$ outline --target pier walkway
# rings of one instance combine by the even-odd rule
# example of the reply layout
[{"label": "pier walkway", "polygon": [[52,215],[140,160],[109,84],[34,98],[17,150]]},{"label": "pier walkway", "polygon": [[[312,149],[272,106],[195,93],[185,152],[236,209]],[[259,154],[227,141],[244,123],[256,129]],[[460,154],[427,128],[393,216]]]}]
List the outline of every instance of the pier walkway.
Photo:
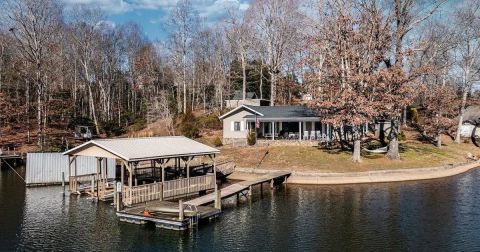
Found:
[{"label": "pier walkway", "polygon": [[[283,172],[274,172],[266,174],[256,179],[252,180],[243,181],[226,187],[220,190],[220,198],[223,199],[241,193],[246,190],[250,190],[251,186],[253,186],[269,182],[273,187],[273,183],[281,179],[282,182],[285,181],[288,176],[290,176],[291,172]],[[200,206],[209,204],[214,202],[216,197],[216,193],[214,192],[185,202],[186,205]]]}]

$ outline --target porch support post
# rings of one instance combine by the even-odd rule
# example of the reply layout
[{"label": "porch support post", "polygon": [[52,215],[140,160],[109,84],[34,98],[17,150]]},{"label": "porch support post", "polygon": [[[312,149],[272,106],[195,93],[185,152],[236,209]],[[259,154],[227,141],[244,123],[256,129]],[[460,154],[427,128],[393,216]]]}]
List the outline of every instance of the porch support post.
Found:
[{"label": "porch support post", "polygon": [[272,124],[271,130],[272,132],[272,140],[275,140],[275,123],[273,120],[271,124]]},{"label": "porch support post", "polygon": [[316,135],[315,123],[316,125],[315,121],[313,121],[311,122],[312,126],[312,135],[313,133],[315,137],[316,136],[315,133]]},{"label": "porch support post", "polygon": [[300,120],[299,122],[299,140],[302,140],[302,133],[301,135],[302,129],[302,124]]}]

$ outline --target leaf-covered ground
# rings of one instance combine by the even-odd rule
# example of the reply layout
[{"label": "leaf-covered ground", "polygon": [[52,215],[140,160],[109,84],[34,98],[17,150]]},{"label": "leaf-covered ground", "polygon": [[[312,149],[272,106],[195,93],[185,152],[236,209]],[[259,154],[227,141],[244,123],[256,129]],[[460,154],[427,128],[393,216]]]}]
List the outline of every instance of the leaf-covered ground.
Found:
[{"label": "leaf-covered ground", "polygon": [[[385,158],[383,154],[373,154],[362,153],[362,163],[353,163],[351,160],[351,152],[345,151],[330,151],[319,149],[315,147],[299,146],[280,146],[258,147],[237,147],[239,148],[225,147],[221,148],[220,160],[234,160],[238,167],[249,168],[278,169],[301,171],[346,172],[394,169],[430,167],[466,162],[468,153],[478,156],[480,155],[480,149],[471,143],[454,144],[451,140],[446,140],[444,136],[444,144],[440,150],[433,145],[416,141],[408,141],[401,144],[401,155],[402,159],[394,161]],[[266,156],[261,163],[262,156]],[[264,155],[268,151],[268,155]]]}]

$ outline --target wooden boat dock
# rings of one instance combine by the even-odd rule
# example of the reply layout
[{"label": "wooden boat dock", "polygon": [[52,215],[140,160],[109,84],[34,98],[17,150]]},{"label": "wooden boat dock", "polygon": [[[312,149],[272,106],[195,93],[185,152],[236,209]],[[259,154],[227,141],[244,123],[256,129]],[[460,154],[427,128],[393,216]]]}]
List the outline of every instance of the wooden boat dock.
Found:
[{"label": "wooden boat dock", "polygon": [[[11,149],[7,148],[9,149],[0,149],[0,168],[12,168],[12,166],[15,166],[24,159],[24,155],[21,155],[23,154],[17,152],[15,148]],[[6,165],[2,167],[2,163]]]},{"label": "wooden boat dock", "polygon": [[[251,195],[252,187],[259,184],[262,191],[264,183],[269,183],[272,189],[274,185],[284,183],[291,172],[272,172],[255,179],[244,181],[230,185],[224,188],[186,202],[179,201],[178,203],[166,201],[153,201],[131,207],[117,212],[117,215],[121,221],[137,224],[145,224],[149,222],[155,223],[156,227],[177,230],[185,230],[202,220],[216,218],[221,212],[221,200],[232,196],[237,195],[238,200],[241,193],[246,196],[245,191],[249,191],[248,195]],[[209,206],[205,206],[215,202],[215,207]]]}]

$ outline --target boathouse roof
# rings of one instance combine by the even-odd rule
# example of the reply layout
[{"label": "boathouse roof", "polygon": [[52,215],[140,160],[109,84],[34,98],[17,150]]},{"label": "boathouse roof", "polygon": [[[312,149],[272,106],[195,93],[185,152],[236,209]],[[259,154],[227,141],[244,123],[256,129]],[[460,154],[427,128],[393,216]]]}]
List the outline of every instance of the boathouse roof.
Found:
[{"label": "boathouse roof", "polygon": [[165,137],[131,138],[103,139],[98,139],[92,140],[65,152],[64,155],[85,156],[90,156],[110,158],[118,158],[127,161],[134,161],[149,160],[176,157],[186,157],[208,155],[219,153],[219,150],[196,141],[182,136],[168,136]]}]

